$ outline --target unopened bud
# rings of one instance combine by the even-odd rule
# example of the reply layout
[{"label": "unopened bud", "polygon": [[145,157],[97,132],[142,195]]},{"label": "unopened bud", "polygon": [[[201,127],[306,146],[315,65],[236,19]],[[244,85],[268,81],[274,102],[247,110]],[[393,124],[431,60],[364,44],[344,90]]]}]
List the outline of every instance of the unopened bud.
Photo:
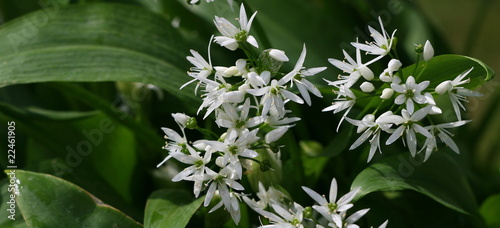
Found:
[{"label": "unopened bud", "polygon": [[415,51],[418,55],[419,54],[423,53],[423,51],[424,49],[422,44],[418,44],[417,46],[416,44]]},{"label": "unopened bud", "polygon": [[188,125],[187,124],[189,118],[192,118],[183,113],[173,113],[171,114],[175,121],[183,128],[184,128]]},{"label": "unopened bud", "polygon": [[271,49],[269,52],[269,56],[270,56],[275,59],[282,62],[286,62],[289,61],[289,60],[284,51],[276,49]]},{"label": "unopened bud", "polygon": [[388,69],[391,73],[392,72],[399,70],[399,69],[402,65],[403,64],[399,61],[401,60],[395,59],[391,59],[388,64]]},{"label": "unopened bud", "polygon": [[441,82],[435,89],[436,93],[440,95],[446,94],[445,93],[453,88],[452,84],[450,80],[446,80],[448,81]]},{"label": "unopened bud", "polygon": [[186,124],[186,128],[190,129],[194,129],[197,128],[197,122],[196,118],[193,117],[189,117],[191,118],[188,118]]},{"label": "unopened bud", "polygon": [[368,93],[372,92],[375,88],[373,84],[369,82],[363,82],[360,86],[361,90],[366,93]]},{"label": "unopened bud", "polygon": [[390,88],[385,88],[384,90],[383,88],[382,95],[379,97],[382,99],[387,99],[391,98],[394,93],[394,90]]},{"label": "unopened bud", "polygon": [[423,51],[423,57],[425,61],[427,61],[431,59],[434,55],[434,50],[430,42],[427,40],[424,46]]}]

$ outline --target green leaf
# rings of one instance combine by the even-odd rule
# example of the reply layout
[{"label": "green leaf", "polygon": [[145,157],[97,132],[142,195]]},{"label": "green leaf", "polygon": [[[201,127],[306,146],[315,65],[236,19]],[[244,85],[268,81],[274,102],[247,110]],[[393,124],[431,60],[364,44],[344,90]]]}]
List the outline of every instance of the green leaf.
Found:
[{"label": "green leaf", "polygon": [[185,73],[189,66],[185,57],[189,52],[177,30],[172,27],[169,21],[160,16],[141,8],[118,4],[94,4],[73,5],[67,7],[59,6],[50,10],[44,9],[24,16],[3,25],[0,29],[0,61],[2,65],[0,72],[0,84],[5,85],[25,83],[56,81],[84,81],[88,82],[103,81],[129,81],[153,84],[165,89],[175,96],[185,102],[200,102],[189,89],[179,91],[179,87],[190,79]]},{"label": "green leaf", "polygon": [[455,161],[448,155],[441,151],[435,153],[425,162],[423,162],[423,154],[419,154],[414,158],[408,153],[392,156],[377,163],[371,165],[362,171],[355,179],[352,184],[351,188],[362,187],[356,198],[358,199],[372,192],[379,191],[413,190],[428,196],[447,207],[462,213],[477,215],[477,206],[471,189],[463,172]]},{"label": "green leaf", "polygon": [[12,186],[9,186],[10,182],[9,178],[5,178],[0,181],[0,200],[2,203],[0,206],[0,211],[2,211],[2,216],[0,216],[0,227],[23,227],[27,227],[18,208],[16,208],[15,202],[10,200],[16,195],[13,195],[13,190]]},{"label": "green leaf", "polygon": [[[436,56],[427,62],[421,61],[414,76],[416,77],[417,81],[430,80],[429,88],[434,88],[440,83],[446,80],[452,80],[462,73],[474,67],[474,68],[465,78],[470,78],[470,82],[462,86],[472,89],[492,79],[495,73],[491,68],[481,61],[472,57],[457,55],[444,55]],[[416,65],[415,64],[403,69],[403,73],[405,77],[413,74]],[[423,67],[425,70],[421,71]]]},{"label": "green leaf", "polygon": [[[0,109],[3,113],[16,118],[16,127],[26,135],[34,139],[48,150],[44,151],[33,151],[34,153],[39,152],[52,156],[56,156],[64,160],[69,169],[58,169],[54,166],[54,171],[58,177],[66,172],[71,172],[75,169],[84,167],[93,169],[99,174],[128,202],[132,201],[131,189],[135,167],[137,163],[136,148],[136,142],[132,131],[99,112],[59,112],[37,109],[35,113],[0,103]],[[47,131],[47,129],[58,129],[58,131]],[[30,153],[29,156],[40,156]]]},{"label": "green leaf", "polygon": [[496,194],[487,198],[482,204],[480,208],[480,212],[486,223],[490,228],[499,228],[500,226],[500,217],[498,216],[500,211],[500,194]]},{"label": "green leaf", "polygon": [[160,227],[179,228],[184,228],[188,223],[190,219],[203,202],[204,197],[200,197],[199,199],[193,200],[192,194],[185,191],[170,189],[162,189],[151,194],[147,202],[146,207],[144,221],[144,226],[148,228]]},{"label": "green leaf", "polygon": [[[20,170],[14,170],[16,178],[20,181],[19,188],[20,194],[16,196],[17,203],[21,212],[27,223],[30,227],[141,227],[143,226],[113,207],[105,204],[98,199],[79,187],[71,183],[56,177],[50,175]],[[6,171],[7,174],[11,171]]]}]

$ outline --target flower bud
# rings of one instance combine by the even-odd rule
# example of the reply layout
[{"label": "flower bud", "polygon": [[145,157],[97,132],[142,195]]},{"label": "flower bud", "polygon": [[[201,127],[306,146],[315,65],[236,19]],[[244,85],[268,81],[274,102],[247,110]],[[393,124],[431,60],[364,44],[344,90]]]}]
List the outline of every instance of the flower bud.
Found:
[{"label": "flower bud", "polygon": [[394,90],[391,88],[385,88],[384,90],[383,88],[382,95],[379,97],[382,99],[387,99],[391,98],[394,93]]},{"label": "flower bud", "polygon": [[276,49],[271,49],[269,52],[269,56],[270,56],[276,60],[283,62],[285,62],[289,61],[288,57],[286,56],[284,51]]},{"label": "flower bud", "polygon": [[448,81],[441,82],[435,89],[435,92],[440,95],[442,95],[449,91],[453,88],[453,86],[450,80],[446,80]]},{"label": "flower bud", "polygon": [[192,117],[188,118],[188,119],[186,123],[186,127],[189,129],[193,129],[197,128],[197,122],[196,118]]},{"label": "flower bud", "polygon": [[416,44],[415,51],[418,55],[419,54],[423,53],[423,49],[424,49],[422,44],[418,44],[417,46]]},{"label": "flower bud", "polygon": [[423,51],[423,57],[425,61],[427,61],[431,59],[434,55],[434,50],[430,42],[427,40],[424,46]]},{"label": "flower bud", "polygon": [[183,113],[173,113],[171,114],[174,119],[181,127],[181,128],[185,128],[187,125],[188,119],[192,117],[190,117]]},{"label": "flower bud", "polygon": [[384,82],[390,82],[392,81],[392,77],[387,70],[387,69],[385,70],[380,74],[379,79]]},{"label": "flower bud", "polygon": [[363,82],[360,86],[361,90],[366,93],[368,93],[372,92],[375,88],[373,84],[369,82]]},{"label": "flower bud", "polygon": [[391,73],[392,72],[399,70],[399,69],[402,65],[402,63],[397,59],[391,59],[388,64],[388,69]]},{"label": "flower bud", "polygon": [[285,59],[288,60],[288,59],[284,53],[285,52],[275,49],[265,49],[259,56],[258,62],[259,61],[260,62],[260,66],[266,70],[271,72],[274,73],[278,72],[282,65]]}]

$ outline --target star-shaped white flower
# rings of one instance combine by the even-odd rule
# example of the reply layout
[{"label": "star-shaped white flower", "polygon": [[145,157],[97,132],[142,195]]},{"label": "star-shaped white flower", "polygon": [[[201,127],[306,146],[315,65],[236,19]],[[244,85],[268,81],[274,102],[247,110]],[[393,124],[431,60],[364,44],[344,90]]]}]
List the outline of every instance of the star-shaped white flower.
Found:
[{"label": "star-shaped white flower", "polygon": [[337,183],[335,178],[333,178],[330,187],[330,191],[328,201],[327,199],[308,187],[302,186],[302,188],[312,199],[316,201],[319,205],[314,205],[313,208],[329,221],[336,224],[343,220],[339,214],[346,211],[354,205],[350,203],[360,189],[359,187],[354,189],[342,197],[337,201]]},{"label": "star-shaped white flower", "polygon": [[356,83],[359,78],[363,77],[367,80],[372,80],[374,77],[374,73],[369,69],[367,64],[362,63],[360,49],[356,49],[356,62],[344,49],[343,52],[344,56],[347,62],[331,58],[328,59],[329,62],[336,67],[346,73],[349,73],[349,76],[339,76],[341,80],[333,81],[328,83],[335,86],[344,84],[349,87]]},{"label": "star-shaped white flower", "polygon": [[237,107],[233,104],[227,104],[229,103],[222,104],[222,109],[219,109],[217,113],[217,118],[215,122],[220,126],[228,129],[229,136],[233,132],[231,131],[241,132],[248,128],[252,128],[264,122],[265,118],[261,116],[249,117],[250,107],[250,100],[251,99],[247,98],[243,105]]},{"label": "star-shaped white flower", "polygon": [[[196,153],[194,149],[188,143],[183,130],[183,136],[181,136],[175,131],[169,128],[162,128],[165,134],[165,138],[167,139],[166,145],[162,148],[169,152],[169,155],[161,162],[156,166],[159,167],[169,160],[169,159],[173,157],[175,158],[177,154],[178,155]],[[179,161],[183,162],[182,160]]]},{"label": "star-shaped white flower", "polygon": [[446,129],[458,127],[462,126],[471,120],[463,120],[461,121],[453,122],[428,126],[424,128],[429,131],[433,137],[427,138],[422,148],[419,152],[423,151],[425,148],[425,153],[424,162],[428,159],[433,150],[437,150],[437,142],[435,134],[437,133],[437,135],[442,142],[443,142],[455,152],[458,154],[460,153],[458,147],[450,136],[453,135]]},{"label": "star-shaped white flower", "polygon": [[341,85],[337,88],[340,90],[334,92],[337,94],[337,97],[332,104],[332,105],[327,107],[322,110],[323,112],[332,111],[334,115],[335,114],[344,110],[346,110],[338,124],[337,128],[337,132],[341,124],[356,102],[356,97],[354,93],[345,85]]},{"label": "star-shaped white flower", "polygon": [[[189,69],[191,70],[188,73],[189,76],[194,78],[181,86],[180,89],[182,89],[186,86],[200,79],[196,79],[198,78],[206,78],[211,74],[212,74],[214,69],[213,69],[211,61],[210,52],[210,47],[212,42],[213,36],[212,36],[209,42],[208,49],[208,62],[196,51],[191,49],[190,51],[192,55],[193,56],[188,56],[186,57],[189,62],[195,66]],[[195,94],[196,92],[200,84],[198,84],[195,89]]]},{"label": "star-shaped white flower", "polygon": [[309,106],[311,105],[311,100],[309,92],[318,97],[323,98],[320,92],[315,85],[306,79],[306,77],[312,76],[321,72],[327,68],[325,67],[318,67],[307,69],[303,69],[303,64],[305,59],[306,53],[306,47],[304,43],[303,49],[299,58],[293,70],[289,74],[296,75],[292,77],[291,83],[296,85],[302,97]]},{"label": "star-shaped white flower", "polygon": [[358,127],[357,129],[357,133],[363,132],[359,137],[351,146],[348,150],[352,150],[358,147],[373,135],[373,136],[370,140],[370,147],[369,154],[367,162],[369,162],[373,157],[377,149],[382,153],[380,147],[380,136],[382,131],[386,131],[392,126],[394,121],[398,121],[399,120],[398,116],[393,114],[392,111],[387,111],[379,116],[376,120],[374,114],[369,114],[365,116],[362,120],[355,120],[348,118],[346,118],[348,122]]},{"label": "star-shaped white flower", "polygon": [[458,120],[461,121],[461,115],[460,108],[466,110],[464,105],[459,101],[467,101],[467,96],[471,97],[475,97],[482,96],[482,94],[478,92],[467,89],[462,86],[463,85],[470,82],[470,78],[463,80],[473,69],[473,66],[472,68],[464,72],[459,75],[453,80],[448,80],[441,83],[435,88],[436,94],[442,95],[448,93],[450,99],[456,115]]},{"label": "star-shaped white flower", "polygon": [[391,88],[398,93],[401,93],[396,98],[394,102],[395,104],[400,105],[406,102],[406,108],[411,115],[414,111],[414,102],[419,104],[423,104],[427,103],[427,99],[420,93],[427,88],[430,83],[429,81],[424,81],[418,84],[416,84],[414,76],[409,76],[406,81],[406,83],[401,85],[394,83],[391,84]]},{"label": "star-shaped white flower", "polygon": [[396,117],[393,122],[396,124],[401,124],[391,135],[386,142],[386,146],[387,145],[391,144],[399,138],[405,133],[406,135],[406,139],[405,141],[406,145],[409,149],[412,156],[415,157],[416,153],[417,142],[416,133],[417,132],[423,135],[428,138],[433,137],[428,130],[418,124],[418,122],[426,116],[431,110],[432,106],[429,105],[411,114],[404,108],[401,112],[402,116]]},{"label": "star-shaped white flower", "polygon": [[227,19],[216,16],[214,21],[215,25],[219,31],[223,35],[214,37],[215,42],[233,51],[239,47],[239,42],[247,42],[258,49],[258,44],[256,40],[253,36],[249,34],[250,29],[257,12],[256,12],[248,19],[243,3],[242,5],[241,3],[239,20],[240,28],[238,28],[228,21]]},{"label": "star-shaped white flower", "polygon": [[205,181],[205,165],[211,161],[211,156],[212,154],[210,150],[206,151],[203,157],[198,154],[200,153],[191,150],[189,155],[182,153],[178,153],[173,155],[177,160],[181,161],[186,164],[192,164],[180,172],[175,176],[172,179],[173,182],[177,182],[183,180],[194,181],[194,191],[195,197],[198,197],[201,191],[203,182]]},{"label": "star-shaped white flower", "polygon": [[351,45],[372,55],[377,55],[379,56],[369,62],[371,63],[378,60],[389,53],[392,47],[394,39],[395,30],[390,37],[388,33],[386,32],[382,22],[382,20],[379,16],[379,23],[381,28],[381,32],[379,32],[370,26],[368,28],[375,42],[367,43],[369,44],[364,44],[352,42]]}]

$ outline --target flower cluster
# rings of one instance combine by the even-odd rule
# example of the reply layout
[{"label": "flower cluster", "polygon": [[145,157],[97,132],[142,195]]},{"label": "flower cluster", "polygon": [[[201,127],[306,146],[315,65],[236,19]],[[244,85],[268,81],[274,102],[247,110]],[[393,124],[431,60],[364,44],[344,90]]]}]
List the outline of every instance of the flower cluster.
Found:
[{"label": "flower cluster", "polygon": [[[368,161],[372,159],[377,150],[381,153],[380,141],[384,134],[389,135],[384,144],[389,145],[401,138],[413,157],[420,152],[425,151],[424,161],[428,159],[433,150],[437,150],[437,137],[454,151],[459,154],[459,149],[451,138],[451,134],[447,129],[461,126],[469,122],[461,117],[461,109],[465,110],[464,105],[460,102],[467,101],[467,97],[481,96],[481,94],[462,87],[471,80],[465,79],[472,70],[472,68],[458,75],[454,80],[434,81],[420,79],[434,55],[433,47],[429,41],[423,45],[416,45],[417,61],[422,57],[425,64],[415,64],[413,68],[402,69],[402,61],[392,56],[395,51],[395,31],[389,36],[385,29],[381,19],[379,18],[381,32],[368,26],[373,41],[365,43],[351,42],[356,51],[355,61],[345,50],[343,51],[345,60],[329,59],[330,64],[343,71],[338,80],[332,81],[325,80],[333,87],[337,96],[332,105],[322,111],[333,111],[334,114],[345,111],[339,124],[345,120],[357,127],[357,133],[362,133],[349,149],[353,150],[368,140],[370,146]],[[435,101],[439,96],[448,96],[457,119],[453,122],[435,124],[430,116],[442,114],[442,110]],[[364,99],[369,102],[362,103],[365,107],[365,112],[372,111],[373,112],[362,116],[360,121],[347,116],[354,105]],[[368,67],[374,63],[380,61],[386,56],[390,57],[386,68],[378,76]],[[361,51],[365,51],[367,55],[374,56],[371,60],[363,61]],[[420,141],[424,141],[419,151],[418,147]]]},{"label": "flower cluster", "polygon": [[[310,93],[321,98],[321,93],[307,78],[327,69],[323,67],[307,69],[303,67],[306,54],[305,44],[301,54],[293,69],[285,73],[280,72],[281,64],[289,60],[284,51],[276,49],[267,49],[257,55],[258,42],[249,32],[256,13],[248,19],[244,6],[240,6],[239,27],[224,18],[215,16],[214,23],[221,35],[212,38],[208,48],[213,41],[231,51],[242,49],[247,56],[236,60],[234,66],[213,66],[209,53],[208,61],[195,50],[191,50],[192,55],[186,58],[194,65],[187,74],[193,79],[181,87],[196,83],[195,93],[201,92],[202,102],[197,113],[204,111],[204,119],[214,114],[215,122],[222,131],[220,135],[198,126],[195,118],[181,113],[172,114],[182,133],[169,128],[162,128],[165,133],[167,141],[165,148],[169,154],[158,166],[172,158],[189,166],[173,177],[173,181],[194,181],[194,193],[197,198],[201,192],[206,191],[204,206],[209,206],[214,200],[215,206],[210,210],[213,211],[223,206],[229,212],[236,223],[240,220],[240,212],[239,203],[245,188],[240,182],[245,172],[260,166],[261,171],[275,172],[273,170],[281,169],[279,159],[281,146],[274,145],[300,118],[290,116],[290,111],[286,110],[285,105],[290,102],[311,104]],[[205,138],[193,141],[187,138],[186,129],[199,130]],[[289,90],[296,87],[300,96]]]},{"label": "flower cluster", "polygon": [[[330,185],[330,190],[328,199],[324,196],[307,187],[303,186],[302,189],[318,204],[312,206],[304,207],[297,203],[287,199],[285,195],[271,186],[267,191],[261,184],[259,187],[259,193],[257,193],[259,201],[243,196],[244,201],[255,211],[269,220],[270,225],[260,226],[265,228],[277,227],[312,227],[321,228],[325,227],[338,228],[346,227],[351,228],[360,227],[354,224],[370,210],[368,209],[363,209],[353,213],[348,216],[347,211],[354,206],[351,202],[361,188],[356,188],[341,197],[337,200],[338,191],[337,190],[337,183],[334,177]],[[386,221],[377,228],[385,228],[388,222]]]}]

